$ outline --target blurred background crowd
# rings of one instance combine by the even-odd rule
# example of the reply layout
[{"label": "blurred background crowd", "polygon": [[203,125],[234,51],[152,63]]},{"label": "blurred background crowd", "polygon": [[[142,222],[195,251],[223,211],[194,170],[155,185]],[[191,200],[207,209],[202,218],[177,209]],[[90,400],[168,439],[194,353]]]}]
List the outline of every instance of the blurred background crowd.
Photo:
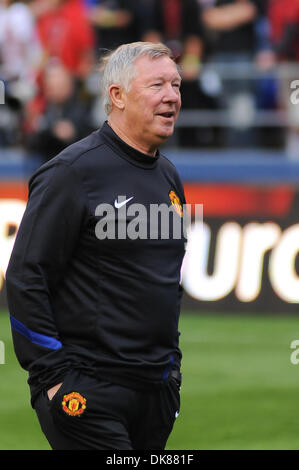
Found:
[{"label": "blurred background crowd", "polygon": [[169,145],[194,148],[226,148],[237,147],[284,148],[290,158],[299,158],[299,104],[290,99],[292,91],[296,92],[296,77],[299,85],[299,0],[33,0],[0,0],[0,79],[4,84],[5,96],[0,97],[0,150],[20,146],[30,154],[39,154],[45,162],[67,145],[83,137],[101,125],[106,118],[101,103],[99,61],[103,54],[123,43],[141,40],[162,41],[170,47],[180,66],[183,80],[182,86],[183,108],[174,139]]}]

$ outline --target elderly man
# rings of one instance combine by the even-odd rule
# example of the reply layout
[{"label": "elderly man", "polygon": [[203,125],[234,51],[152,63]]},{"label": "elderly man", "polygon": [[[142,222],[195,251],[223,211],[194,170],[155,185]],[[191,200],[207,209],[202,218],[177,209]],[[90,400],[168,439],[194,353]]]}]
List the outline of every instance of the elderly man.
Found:
[{"label": "elderly man", "polygon": [[[22,367],[28,370],[32,405],[36,411],[43,431],[53,449],[164,449],[180,407],[179,389],[181,353],[178,342],[178,323],[181,297],[180,270],[185,248],[183,224],[184,191],[175,168],[157,149],[172,134],[181,104],[180,91],[181,78],[168,48],[161,44],[141,43],[124,44],[106,57],[103,66],[103,93],[108,120],[99,131],[70,146],[40,168],[33,176],[29,184],[29,200],[16,240],[6,276],[7,290],[15,350]],[[164,220],[152,224],[152,206],[172,207],[173,225],[168,224],[168,236],[162,233]],[[181,231],[174,230],[179,220]],[[137,223],[133,216],[138,211]],[[139,234],[138,225],[144,226]]]}]

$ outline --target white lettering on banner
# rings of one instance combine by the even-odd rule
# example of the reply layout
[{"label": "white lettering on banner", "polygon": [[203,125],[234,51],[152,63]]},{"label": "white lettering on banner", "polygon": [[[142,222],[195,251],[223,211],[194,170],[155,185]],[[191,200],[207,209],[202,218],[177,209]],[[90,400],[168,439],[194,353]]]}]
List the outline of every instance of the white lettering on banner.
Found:
[{"label": "white lettering on banner", "polygon": [[296,272],[295,265],[296,257],[299,251],[299,224],[295,224],[284,231],[281,237],[279,244],[274,248],[270,258],[269,271],[269,276],[274,290],[277,294],[280,297],[285,301],[291,303],[297,303],[299,300],[299,277]]},{"label": "white lettering on banner", "polygon": [[[278,224],[270,221],[262,223],[256,222],[249,222],[243,228],[238,222],[232,221],[224,222],[217,233],[214,256],[214,268],[212,274],[208,274],[207,270],[209,254],[211,247],[211,229],[207,223],[202,223],[202,209],[199,220],[191,224],[186,228],[188,241],[182,268],[182,284],[187,294],[200,301],[217,301],[227,296],[235,289],[235,298],[241,302],[250,302],[255,300],[260,294],[262,287],[265,258],[265,254],[269,253],[268,275],[273,291],[279,298],[288,303],[299,303],[299,275],[296,270],[296,261],[299,251],[299,223],[282,230]],[[0,199],[0,291],[2,288],[5,275],[17,231],[26,207],[26,201],[14,199]],[[110,212],[101,222],[102,226],[97,226],[98,231],[96,235],[105,239]],[[139,210],[137,219],[129,227],[129,234],[135,240],[137,231],[137,223],[142,214]],[[140,229],[139,236],[144,236]],[[112,206],[104,207],[106,211]]]},{"label": "white lettering on banner", "polygon": [[262,277],[265,253],[269,251],[269,263],[268,270],[269,280],[274,291],[279,298],[289,303],[299,303],[299,276],[296,271],[295,264],[296,257],[299,252],[299,224],[294,225],[282,231],[278,224],[271,222],[260,223],[254,222],[248,223],[243,229],[237,222],[225,222],[220,229],[217,237],[214,258],[214,270],[211,275],[207,273],[207,265],[210,246],[211,228],[205,223],[197,227],[196,223],[192,225],[189,231],[187,249],[182,268],[182,284],[187,294],[200,301],[216,301],[222,299],[235,289],[235,297],[242,302],[250,302],[257,298],[261,291],[263,281]]},{"label": "white lettering on banner", "polygon": [[240,267],[237,285],[236,286],[236,297],[243,302],[249,302],[254,300],[259,294],[261,289],[264,258],[265,253],[274,247],[279,238],[281,231],[278,225],[274,223],[269,222],[264,224],[256,223],[250,223],[245,226],[243,230],[242,251],[240,261]]},{"label": "white lettering on banner", "polygon": [[[25,210],[26,204],[23,200],[8,199],[4,199],[0,201],[0,291],[2,288],[4,279],[13,246],[15,240],[16,232],[18,228]],[[12,234],[9,233],[12,228],[14,229]]]},{"label": "white lettering on banner", "polygon": [[182,269],[182,282],[187,293],[198,300],[213,301],[223,298],[231,292],[234,287],[237,280],[238,268],[240,252],[240,246],[242,234],[242,228],[236,222],[226,222],[219,230],[215,252],[214,270],[213,275],[207,275],[207,267],[211,233],[209,226],[205,223],[193,224],[187,236],[188,240],[187,248]]}]

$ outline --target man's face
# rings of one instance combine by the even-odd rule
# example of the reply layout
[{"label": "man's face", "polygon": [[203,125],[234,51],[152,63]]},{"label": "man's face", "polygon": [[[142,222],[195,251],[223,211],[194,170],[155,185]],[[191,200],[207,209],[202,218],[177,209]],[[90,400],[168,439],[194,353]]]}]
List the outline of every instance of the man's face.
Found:
[{"label": "man's face", "polygon": [[140,149],[147,153],[154,150],[173,134],[174,129],[174,125],[177,119],[181,105],[180,87],[181,79],[174,62],[167,56],[163,56],[153,59],[146,55],[139,57],[135,62],[135,73],[129,91],[124,93],[124,103],[123,122],[128,136],[132,142],[138,145]]}]

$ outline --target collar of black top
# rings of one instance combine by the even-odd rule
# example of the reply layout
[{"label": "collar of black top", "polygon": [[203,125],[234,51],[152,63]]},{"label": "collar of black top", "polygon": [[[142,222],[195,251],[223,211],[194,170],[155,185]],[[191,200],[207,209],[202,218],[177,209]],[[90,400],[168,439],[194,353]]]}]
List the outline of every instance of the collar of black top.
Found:
[{"label": "collar of black top", "polygon": [[159,160],[160,154],[159,150],[157,150],[156,156],[152,156],[145,154],[130,146],[125,142],[117,135],[106,121],[100,130],[101,135],[107,143],[114,148],[118,153],[121,156],[132,163],[145,168],[154,168]]}]

